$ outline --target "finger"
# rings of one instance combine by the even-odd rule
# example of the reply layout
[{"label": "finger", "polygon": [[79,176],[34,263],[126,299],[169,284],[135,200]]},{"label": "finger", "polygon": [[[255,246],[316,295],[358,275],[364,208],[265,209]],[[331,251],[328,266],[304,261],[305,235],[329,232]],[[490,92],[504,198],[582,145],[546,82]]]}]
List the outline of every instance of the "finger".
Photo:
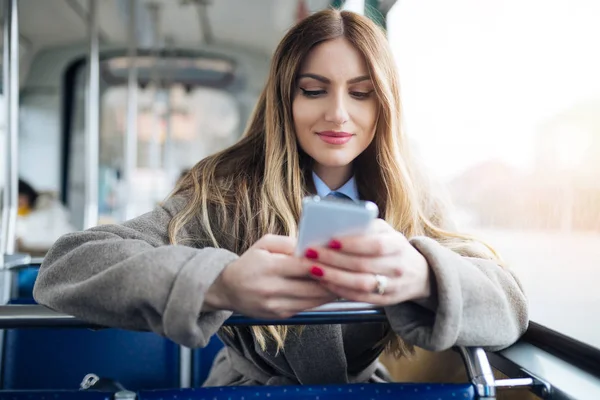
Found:
[{"label": "finger", "polygon": [[402,235],[396,232],[386,232],[371,235],[351,236],[340,238],[335,238],[329,243],[328,247],[334,250],[348,254],[368,257],[385,256],[395,254],[401,251],[406,240]]},{"label": "finger", "polygon": [[294,299],[301,299],[324,300],[335,298],[329,290],[314,280],[308,278],[303,280],[299,279],[284,279],[278,287],[276,291],[277,294],[282,297]]},{"label": "finger", "polygon": [[[352,272],[337,268],[332,268],[321,264],[313,266],[313,275],[317,280],[355,291],[365,293],[375,293],[378,287],[378,282],[374,273],[362,273]],[[385,290],[387,292],[394,292],[394,281],[392,278],[388,278]],[[316,267],[321,271],[314,271]]]},{"label": "finger", "polygon": [[310,282],[314,282],[312,272],[315,265],[314,261],[308,259],[304,259],[286,255],[272,254],[268,264],[273,265],[273,267],[269,269],[269,273],[265,270],[266,274],[276,275],[282,278],[301,280],[306,280]]},{"label": "finger", "polygon": [[367,232],[369,234],[373,234],[391,232],[396,230],[390,226],[386,221],[380,218],[376,218],[378,219],[373,220],[369,226]]},{"label": "finger", "polygon": [[282,301],[279,307],[281,309],[286,310],[285,313],[291,316],[303,311],[305,311],[322,305],[327,304],[335,300],[335,297],[332,296],[332,298],[323,300],[315,299],[302,300],[298,299],[287,299]]},{"label": "finger", "polygon": [[287,236],[275,235],[267,234],[257,241],[254,246],[263,250],[269,251],[271,253],[284,254],[289,255],[293,255],[296,245],[296,239]]},{"label": "finger", "polygon": [[309,260],[296,257],[290,255],[276,254],[271,254],[267,264],[271,267],[265,268],[265,274],[276,275],[283,278],[310,279],[311,275],[310,271],[314,263]]},{"label": "finger", "polygon": [[397,256],[370,257],[348,254],[342,251],[328,249],[326,248],[316,248],[311,255],[313,260],[328,267],[359,273],[378,274],[395,277],[402,275],[401,265]]}]

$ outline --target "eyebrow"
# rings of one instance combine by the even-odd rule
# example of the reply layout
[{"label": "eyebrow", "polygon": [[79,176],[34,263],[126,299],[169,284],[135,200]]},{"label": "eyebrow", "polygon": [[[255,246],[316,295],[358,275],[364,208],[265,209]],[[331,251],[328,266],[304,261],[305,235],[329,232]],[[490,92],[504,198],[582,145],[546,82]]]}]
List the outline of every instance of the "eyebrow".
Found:
[{"label": "eyebrow", "polygon": [[[304,78],[311,78],[326,84],[330,84],[331,83],[330,79],[327,78],[323,76],[311,73],[304,73],[306,74],[301,74],[298,76],[298,80]],[[353,84],[367,80],[368,80],[372,79],[368,75],[365,75],[354,78],[353,78],[347,81],[348,84]]]}]

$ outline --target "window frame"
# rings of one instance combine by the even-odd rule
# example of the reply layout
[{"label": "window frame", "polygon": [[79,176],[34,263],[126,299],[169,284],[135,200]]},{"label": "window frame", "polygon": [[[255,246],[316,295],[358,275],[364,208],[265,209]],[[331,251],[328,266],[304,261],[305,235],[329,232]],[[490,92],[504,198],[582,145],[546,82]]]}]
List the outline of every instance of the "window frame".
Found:
[{"label": "window frame", "polygon": [[[68,206],[70,158],[74,121],[72,117],[75,103],[77,78],[81,69],[86,67],[88,56],[84,54],[73,59],[67,66],[63,74],[62,85],[61,114],[61,148],[60,171],[60,201]],[[220,81],[217,85],[207,85],[201,82],[195,84],[185,83],[193,87],[207,87],[233,93],[237,90],[244,77],[240,77],[238,61],[232,57],[214,51],[177,49],[162,50],[138,49],[136,54],[140,56],[170,57],[168,56],[219,58],[225,60],[234,66],[231,78]],[[115,58],[128,57],[128,49],[108,49],[99,51],[99,63]]]}]

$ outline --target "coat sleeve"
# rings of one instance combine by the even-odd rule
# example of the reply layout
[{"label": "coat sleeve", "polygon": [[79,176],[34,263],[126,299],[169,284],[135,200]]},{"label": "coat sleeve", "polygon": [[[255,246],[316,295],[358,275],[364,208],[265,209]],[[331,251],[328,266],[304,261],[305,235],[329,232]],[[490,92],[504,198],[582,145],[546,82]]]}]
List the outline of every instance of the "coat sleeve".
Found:
[{"label": "coat sleeve", "polygon": [[481,346],[493,352],[512,345],[526,331],[528,324],[528,303],[520,283],[514,274],[508,269],[490,260],[462,256],[443,246],[434,240],[426,237],[415,237],[410,240],[411,244],[427,259],[432,275],[433,296],[429,299],[421,302],[407,302],[384,308],[393,330],[409,343],[431,351],[441,351],[454,346]]},{"label": "coat sleeve", "polygon": [[151,212],[119,225],[106,225],[62,236],[49,251],[41,267],[34,289],[34,296],[37,302],[54,309],[100,325],[136,330],[151,330],[187,347],[204,347],[231,313],[226,311],[207,312],[201,313],[205,293],[226,266],[237,258],[236,254],[223,249],[209,248],[200,249],[177,245],[169,245],[167,229],[172,216],[184,206],[186,199],[174,197]]}]

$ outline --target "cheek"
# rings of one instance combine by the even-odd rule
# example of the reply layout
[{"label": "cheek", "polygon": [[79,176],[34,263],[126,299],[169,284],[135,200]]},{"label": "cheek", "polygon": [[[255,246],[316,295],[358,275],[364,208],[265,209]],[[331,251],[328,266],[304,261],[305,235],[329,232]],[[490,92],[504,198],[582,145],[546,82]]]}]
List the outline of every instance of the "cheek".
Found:
[{"label": "cheek", "polygon": [[317,120],[318,116],[315,115],[315,111],[312,106],[299,96],[294,101],[292,105],[293,119],[296,132],[296,135],[300,137],[308,135],[313,127]]},{"label": "cheek", "polygon": [[360,128],[362,132],[366,133],[366,137],[373,137],[376,125],[378,112],[378,103],[374,102],[365,102],[361,104],[360,108],[355,114],[355,122]]}]

